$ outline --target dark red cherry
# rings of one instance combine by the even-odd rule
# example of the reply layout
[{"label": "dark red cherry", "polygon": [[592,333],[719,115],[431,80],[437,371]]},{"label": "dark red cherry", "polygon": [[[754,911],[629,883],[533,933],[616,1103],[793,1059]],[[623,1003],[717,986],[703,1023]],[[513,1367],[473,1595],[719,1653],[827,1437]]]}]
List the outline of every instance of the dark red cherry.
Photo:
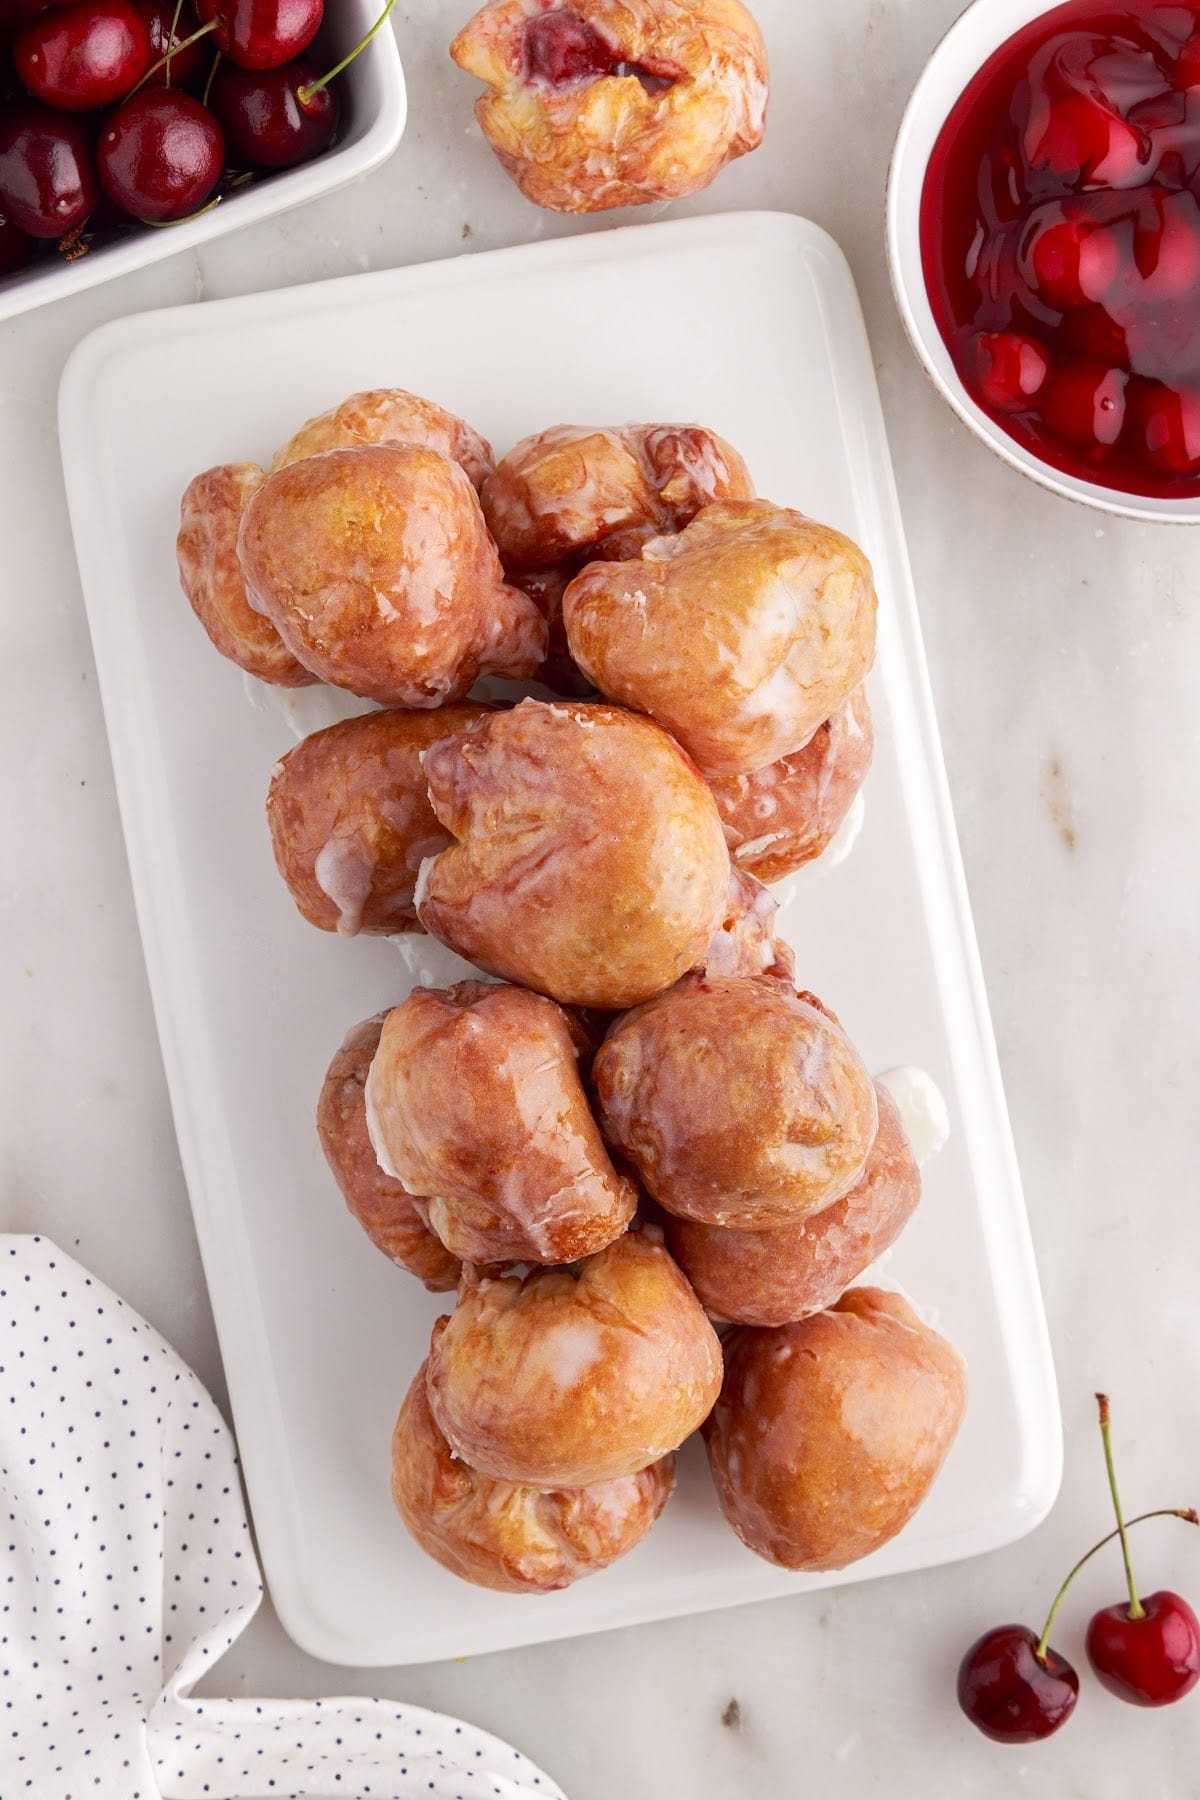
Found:
[{"label": "dark red cherry", "polygon": [[1102,1685],[1118,1697],[1145,1707],[1168,1705],[1186,1696],[1200,1681],[1200,1622],[1191,1606],[1177,1594],[1163,1589],[1140,1600],[1141,1617],[1133,1617],[1127,1601],[1100,1610],[1090,1620],[1086,1640],[1087,1654]]},{"label": "dark red cherry", "polygon": [[58,8],[44,15],[19,35],[14,47],[15,70],[28,90],[45,104],[69,111],[86,111],[110,105],[130,92],[151,64],[151,49],[148,29],[133,0],[78,0],[77,4]]},{"label": "dark red cherry", "polygon": [[85,222],[96,200],[96,178],[88,135],[79,119],[24,101],[8,108],[0,119],[0,209],[10,221],[31,237],[46,239],[60,238]]},{"label": "dark red cherry", "polygon": [[1027,406],[1042,388],[1049,372],[1050,360],[1043,347],[1033,338],[1018,332],[981,333],[976,345],[979,388],[984,401],[1002,411],[1018,411]]},{"label": "dark red cherry", "polygon": [[[190,4],[183,4],[172,36],[172,23],[176,14],[176,0],[134,0],[149,32],[151,48],[151,66],[158,64],[168,52],[186,40],[197,28],[197,20]],[[201,84],[212,60],[211,48],[203,39],[182,50],[176,49],[169,62],[149,76],[146,86],[166,86],[188,88]]]},{"label": "dark red cherry", "polygon": [[302,162],[328,148],[337,129],[340,107],[335,89],[328,85],[300,98],[298,90],[319,80],[322,72],[304,58],[277,69],[250,72],[226,63],[218,72],[208,100],[222,128],[229,162],[239,168],[283,168]]},{"label": "dark red cherry", "polygon": [[619,58],[618,52],[597,33],[581,16],[569,9],[556,9],[535,16],[528,21],[523,34],[524,80],[557,88],[594,80],[611,73]]},{"label": "dark red cherry", "polygon": [[209,198],[223,172],[224,138],[215,116],[196,99],[178,89],[146,88],[123,103],[107,122],[101,134],[98,150],[100,181],[111,199],[137,219],[159,222],[182,218],[196,211]]},{"label": "dark red cherry", "polygon": [[0,47],[42,14],[50,9],[55,0],[0,0]]},{"label": "dark red cherry", "polygon": [[196,0],[196,10],[202,23],[215,22],[214,40],[219,48],[240,67],[261,70],[280,66],[296,58],[312,43],[323,21],[325,0]]},{"label": "dark red cherry", "polygon": [[1039,1659],[1037,1634],[1022,1624],[1009,1624],[985,1633],[967,1652],[960,1665],[957,1687],[958,1703],[965,1714],[986,1736],[1002,1743],[1028,1743],[1048,1737],[1065,1723],[1076,1705],[1079,1684],[1077,1673],[1066,1660],[1048,1647]]},{"label": "dark red cherry", "polygon": [[1200,391],[1157,383],[1139,384],[1133,407],[1136,435],[1154,466],[1171,474],[1189,474],[1200,470]]},{"label": "dark red cherry", "polygon": [[36,252],[36,242],[4,216],[0,214],[0,276],[11,274],[26,266],[33,258]]},{"label": "dark red cherry", "polygon": [[1096,452],[1110,448],[1120,436],[1125,422],[1127,374],[1122,370],[1082,360],[1062,368],[1045,387],[1040,400],[1042,417],[1049,432],[1061,441],[1086,452]]}]

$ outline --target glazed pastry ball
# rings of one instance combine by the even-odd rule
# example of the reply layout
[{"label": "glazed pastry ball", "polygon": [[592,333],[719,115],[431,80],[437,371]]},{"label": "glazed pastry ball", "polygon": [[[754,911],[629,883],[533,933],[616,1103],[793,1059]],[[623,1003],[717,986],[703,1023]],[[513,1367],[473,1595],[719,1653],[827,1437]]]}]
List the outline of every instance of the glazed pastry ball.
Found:
[{"label": "glazed pastry ball", "polygon": [[829,1310],[771,1331],[740,1327],[725,1340],[727,1364],[722,1394],[704,1431],[710,1466],[724,1516],[747,1547],[774,1564],[794,1570],[824,1571],[842,1568],[876,1550],[900,1530],[926,1498],[959,1428],[966,1399],[965,1364],[956,1349],[921,1322],[899,1295],[865,1286],[851,1289]]},{"label": "glazed pastry ball", "polygon": [[518,1261],[561,1264],[600,1250],[627,1228],[636,1207],[637,1187],[613,1168],[584,1092],[579,1069],[580,1053],[589,1047],[579,1027],[553,1000],[506,984],[466,981],[444,991],[418,987],[388,1015],[368,1082],[370,1132],[381,1164],[423,1201],[429,1222],[450,1251],[475,1263]]},{"label": "glazed pastry ball", "polygon": [[822,854],[840,827],[869,770],[874,742],[872,719],[864,687],[860,685],[800,750],[756,772],[710,780],[735,866],[766,882],[776,882]]},{"label": "glazed pastry ball", "polygon": [[428,750],[423,763],[435,815],[459,842],[423,866],[416,908],[425,928],[476,966],[567,1003],[613,1011],[659,993],[700,960],[722,915],[731,867],[712,793],[673,740],[650,721],[613,707],[526,700],[510,712],[494,714],[470,734],[443,739]]},{"label": "glazed pastry ball", "polygon": [[422,1280],[430,1291],[439,1292],[455,1289],[460,1273],[459,1259],[448,1252],[420,1215],[413,1197],[400,1183],[380,1170],[368,1132],[365,1105],[365,1082],[377,1049],[386,1013],[353,1027],[331,1062],[322,1087],[317,1110],[317,1131],[326,1159],[350,1211],[371,1240],[391,1260]]},{"label": "glazed pastry ball", "polygon": [[452,1573],[479,1586],[511,1593],[543,1593],[561,1589],[606,1567],[640,1542],[662,1511],[674,1488],[674,1456],[667,1456],[634,1474],[591,1486],[547,1491],[500,1480],[478,1473],[454,1455],[430,1412],[426,1388],[427,1365],[423,1365],[404,1400],[392,1438],[392,1493],[397,1510],[414,1539],[427,1554]]},{"label": "glazed pastry ball", "polygon": [[362,445],[406,443],[430,448],[460,465],[478,490],[495,464],[490,445],[469,424],[435,403],[400,389],[378,389],[357,393],[333,409],[308,421],[276,455],[271,465],[272,472],[293,462],[334,449],[354,448]]},{"label": "glazed pastry ball", "polygon": [[677,1448],[705,1419],[721,1387],[721,1346],[692,1290],[663,1246],[633,1231],[577,1267],[488,1280],[464,1288],[455,1312],[435,1324],[428,1371],[428,1394],[434,1417],[454,1450],[473,1470],[540,1488],[579,1487],[621,1478],[646,1468]]},{"label": "glazed pastry ball", "polygon": [[811,996],[787,991],[781,983],[691,974],[658,999],[619,1018],[597,1053],[592,1072],[604,1136],[634,1168],[646,1190],[667,1211],[703,1223],[744,1230],[791,1224],[833,1203],[859,1182],[876,1136],[878,1121],[875,1087],[863,1063],[840,1027]]},{"label": "glazed pastry ball", "polygon": [[561,602],[569,644],[576,662],[606,696],[651,715],[675,736],[707,776],[727,777],[758,770],[801,749],[866,675],[874,657],[876,601],[869,563],[857,546],[839,533],[765,500],[720,501],[702,510],[681,533],[648,541],[637,560],[591,563],[570,584]]},{"label": "glazed pastry ball", "polygon": [[273,623],[250,604],[237,555],[238,536],[244,509],[264,480],[263,470],[253,463],[219,465],[195,477],[183,494],[177,556],[181,585],[195,613],[216,649],[238,667],[266,682],[288,688],[314,684],[319,678],[301,663],[284,644]]},{"label": "glazed pastry ball", "polygon": [[579,213],[681,198],[708,185],[726,162],[758,147],[763,135],[768,92],[766,53],[758,26],[739,0],[579,0],[568,6],[534,5],[528,0],[491,0],[456,36],[450,52],[457,64],[489,86],[474,106],[481,128],[503,167],[530,200],[549,209]]},{"label": "glazed pastry ball", "polygon": [[631,425],[620,428],[589,428],[563,425],[527,437],[502,459],[481,489],[483,511],[507,571],[542,570],[571,558],[599,555],[635,555],[644,539],[683,527],[702,508],[720,498],[748,498],[754,493],[749,474],[739,454],[717,435],[699,426]]},{"label": "glazed pastry ball", "polygon": [[266,809],[276,864],[303,917],[322,930],[386,935],[421,929],[415,910],[414,890],[421,862],[452,841],[434,817],[420,760],[428,746],[441,737],[473,728],[492,709],[464,702],[430,711],[383,710],[344,720],[311,735],[285,754],[272,773]]},{"label": "glazed pastry ball", "polygon": [[841,1199],[794,1224],[765,1230],[733,1231],[663,1214],[667,1244],[709,1313],[724,1320],[758,1326],[776,1326],[802,1319],[832,1304],[861,1273],[894,1242],[920,1202],[920,1174],[897,1107],[884,1087],[876,1085],[879,1128],[861,1178]]},{"label": "glazed pastry ball", "polygon": [[273,621],[289,649],[326,680],[384,705],[429,708],[463,697],[482,673],[529,677],[545,655],[545,624],[529,598],[506,585],[472,485],[460,466],[435,451],[411,445],[377,445],[332,451],[289,464],[269,475],[247,504],[239,539],[239,557],[250,599]]}]

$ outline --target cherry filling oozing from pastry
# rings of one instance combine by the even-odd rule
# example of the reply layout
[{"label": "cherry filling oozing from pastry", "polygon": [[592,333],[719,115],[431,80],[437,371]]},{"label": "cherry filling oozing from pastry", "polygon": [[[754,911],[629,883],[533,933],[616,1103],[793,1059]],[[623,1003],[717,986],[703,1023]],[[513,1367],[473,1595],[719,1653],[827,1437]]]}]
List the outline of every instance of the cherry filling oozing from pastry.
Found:
[{"label": "cherry filling oozing from pastry", "polygon": [[673,77],[627,60],[582,17],[570,9],[556,9],[529,20],[523,32],[523,78],[528,84],[558,89],[580,86],[605,77],[636,77],[647,92],[654,95],[673,85]]}]

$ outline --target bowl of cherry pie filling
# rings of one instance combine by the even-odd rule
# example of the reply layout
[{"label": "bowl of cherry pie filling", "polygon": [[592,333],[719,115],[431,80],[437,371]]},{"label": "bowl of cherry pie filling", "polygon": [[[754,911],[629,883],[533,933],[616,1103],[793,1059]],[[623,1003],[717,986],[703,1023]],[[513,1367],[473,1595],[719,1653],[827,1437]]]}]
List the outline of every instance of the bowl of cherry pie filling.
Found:
[{"label": "bowl of cherry pie filling", "polygon": [[932,380],[963,421],[1006,461],[1057,493],[1115,512],[1150,520],[1200,522],[1200,2],[1074,0],[1048,9],[1025,0],[975,0],[938,46],[910,98],[893,155],[888,194],[888,254],[896,297],[909,335]]}]

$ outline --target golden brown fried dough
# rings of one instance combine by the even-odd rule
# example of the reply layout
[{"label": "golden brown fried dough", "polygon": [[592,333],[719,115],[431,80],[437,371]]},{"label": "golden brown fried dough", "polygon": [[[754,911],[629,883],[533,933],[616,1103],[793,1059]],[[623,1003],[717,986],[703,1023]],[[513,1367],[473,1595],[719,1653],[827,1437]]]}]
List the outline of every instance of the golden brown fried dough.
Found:
[{"label": "golden brown fried dough", "polygon": [[272,685],[296,687],[314,684],[319,678],[299,662],[285,646],[273,623],[250,604],[237,555],[238,536],[244,509],[264,480],[263,470],[253,463],[220,465],[198,475],[186,489],[181,502],[181,521],[177,541],[177,556],[181,585],[196,615],[218,652],[245,671]]},{"label": "golden brown fried dough", "polygon": [[239,535],[239,558],[251,601],[271,618],[288,647],[325,680],[385,705],[429,708],[463,697],[482,673],[519,677],[532,675],[545,655],[546,625],[530,600],[506,584],[473,487],[461,467],[435,451],[408,444],[334,450],[290,464],[269,475],[248,503]]},{"label": "golden brown fried dough", "polygon": [[864,687],[858,687],[802,749],[753,773],[710,780],[735,866],[766,882],[776,882],[822,854],[843,822],[869,770],[874,744],[872,719]]},{"label": "golden brown fried dough", "polygon": [[460,1275],[460,1260],[448,1252],[420,1215],[413,1197],[402,1185],[380,1169],[367,1130],[364,1091],[368,1072],[376,1052],[386,1013],[353,1027],[331,1063],[321,1091],[317,1113],[318,1135],[327,1160],[348,1207],[371,1241],[389,1258],[419,1278],[433,1293],[454,1289]]},{"label": "golden brown fried dough", "polygon": [[518,1261],[565,1263],[600,1250],[626,1230],[636,1208],[637,1188],[613,1168],[584,1092],[578,1064],[588,1044],[582,1028],[552,1000],[510,985],[466,981],[444,991],[418,987],[388,1015],[370,1077],[368,1100],[371,1134],[381,1161],[424,1204],[429,1223],[451,1251],[475,1263]]},{"label": "golden brown fried dough", "polygon": [[571,582],[561,603],[570,649],[578,664],[607,697],[647,713],[669,730],[708,776],[727,777],[761,769],[801,749],[865,676],[874,657],[876,601],[869,563],[857,546],[839,533],[766,500],[720,501],[702,510],[679,534],[650,540],[637,560],[592,563]]},{"label": "golden brown fried dough", "polygon": [[433,815],[421,759],[428,746],[441,737],[473,728],[492,709],[465,702],[431,711],[385,710],[347,719],[310,735],[283,756],[272,773],[266,810],[277,867],[304,918],[322,930],[387,935],[422,929],[415,913],[414,890],[421,862],[453,841]]},{"label": "golden brown fried dough", "polygon": [[616,428],[589,428],[563,425],[524,439],[502,459],[481,490],[482,508],[507,571],[544,570],[568,560],[599,556],[636,557],[643,540],[679,529],[717,498],[749,498],[754,490],[746,466],[735,450],[712,432],[695,425],[632,425]]},{"label": "golden brown fried dough", "polygon": [[956,1349],[920,1321],[909,1305],[894,1293],[868,1287],[851,1289],[832,1309],[771,1331],[740,1327],[726,1339],[727,1368],[722,1393],[705,1430],[710,1466],[724,1516],[748,1548],[781,1567],[816,1571],[839,1569],[875,1551],[903,1527],[925,1499],[959,1428],[966,1398],[965,1364]]},{"label": "golden brown fried dough", "polygon": [[728,855],[712,795],[678,745],[649,721],[613,707],[525,701],[510,712],[494,715],[468,736],[445,738],[428,750],[424,763],[434,813],[459,842],[426,864],[418,890],[417,912],[426,929],[478,967],[567,1003],[613,1011],[661,991],[701,958],[721,917],[729,878]]},{"label": "golden brown fried dough", "polygon": [[713,1404],[721,1382],[721,1347],[695,1296],[664,1247],[630,1232],[574,1270],[547,1270],[465,1286],[454,1314],[435,1323],[427,1388],[434,1417],[455,1452],[477,1471],[542,1488],[581,1487],[630,1475],[662,1459],[698,1427]]},{"label": "golden brown fried dough", "polygon": [[692,974],[652,1003],[628,1013],[614,1024],[593,1063],[593,1078],[604,1136],[633,1166],[646,1189],[665,1209],[687,1219],[744,1230],[791,1224],[835,1202],[859,1181],[876,1135],[878,1119],[874,1084],[840,1026],[810,996],[787,992],[779,982]]},{"label": "golden brown fried dough", "polygon": [[726,162],[756,148],[762,139],[768,93],[767,59],[761,33],[741,0],[575,0],[568,6],[532,7],[527,0],[492,0],[459,32],[450,49],[456,62],[490,89],[475,102],[476,117],[500,163],[529,199],[546,209],[582,213],[684,197],[708,185]]},{"label": "golden brown fried dough", "polygon": [[606,1567],[640,1542],[662,1511],[674,1488],[674,1456],[667,1456],[635,1474],[591,1486],[547,1491],[498,1480],[475,1471],[454,1455],[429,1410],[426,1388],[427,1365],[422,1366],[403,1403],[392,1438],[392,1493],[397,1510],[414,1539],[434,1560],[461,1578],[487,1588],[516,1593],[543,1593],[561,1589]]},{"label": "golden brown fried dough", "polygon": [[377,389],[357,393],[333,409],[308,421],[276,455],[271,465],[272,473],[290,463],[332,450],[376,444],[413,444],[433,450],[462,466],[477,491],[495,466],[491,446],[467,423],[437,404],[400,389]]},{"label": "golden brown fried dough", "polygon": [[879,1129],[861,1178],[843,1198],[792,1225],[765,1230],[733,1231],[663,1214],[667,1244],[708,1311],[720,1319],[767,1328],[793,1322],[830,1306],[863,1271],[894,1242],[916,1208],[921,1194],[921,1178],[898,1111],[887,1090],[876,1084]]}]

